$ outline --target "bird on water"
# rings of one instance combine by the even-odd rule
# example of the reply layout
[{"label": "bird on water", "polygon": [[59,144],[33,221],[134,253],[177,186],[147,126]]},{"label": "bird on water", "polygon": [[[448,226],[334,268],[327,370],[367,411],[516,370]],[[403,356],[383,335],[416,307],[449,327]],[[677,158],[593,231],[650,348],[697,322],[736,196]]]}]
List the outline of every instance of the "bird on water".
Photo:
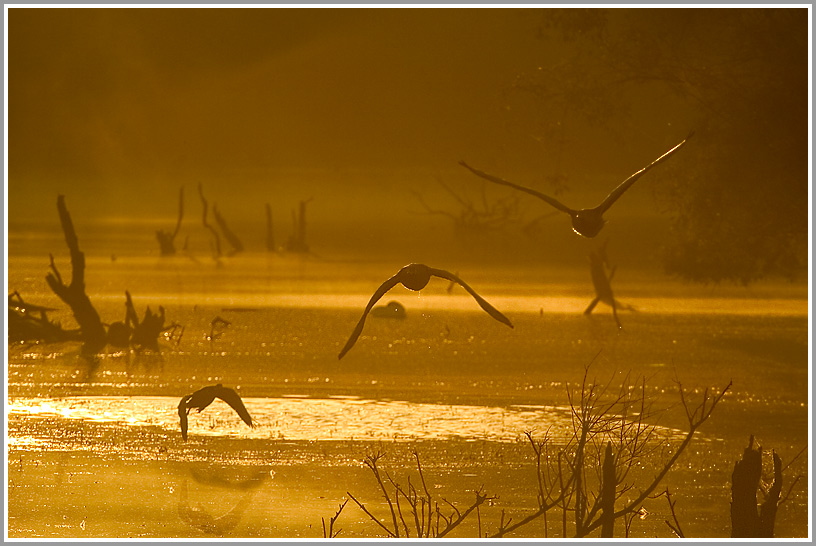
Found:
[{"label": "bird on water", "polygon": [[456,275],[444,270],[431,268],[423,264],[410,264],[405,266],[397,273],[386,281],[378,288],[369,301],[359,321],[347,342],[339,354],[338,359],[342,358],[353,346],[361,333],[367,316],[378,300],[393,287],[400,284],[413,291],[420,291],[426,286],[432,276],[438,277],[452,281],[462,286],[490,316],[512,328],[512,324],[505,316],[486,301]]},{"label": "bird on water", "polygon": [[178,408],[182,436],[185,442],[187,438],[188,422],[188,415],[191,410],[195,408],[199,413],[207,407],[217,398],[221,399],[234,409],[245,423],[251,427],[253,426],[252,419],[240,397],[232,388],[225,387],[221,383],[205,387],[192,394],[185,395],[179,403]]},{"label": "bird on water", "polygon": [[692,131],[686,138],[645,167],[634,173],[621,183],[596,207],[584,209],[571,209],[556,199],[532,189],[518,185],[473,168],[463,161],[458,162],[461,166],[465,167],[478,176],[494,183],[507,186],[525,192],[541,199],[557,209],[571,216],[573,230],[578,234],[588,238],[596,237],[606,222],[602,216],[632,185],[640,177],[653,167],[681,148],[694,133]]}]

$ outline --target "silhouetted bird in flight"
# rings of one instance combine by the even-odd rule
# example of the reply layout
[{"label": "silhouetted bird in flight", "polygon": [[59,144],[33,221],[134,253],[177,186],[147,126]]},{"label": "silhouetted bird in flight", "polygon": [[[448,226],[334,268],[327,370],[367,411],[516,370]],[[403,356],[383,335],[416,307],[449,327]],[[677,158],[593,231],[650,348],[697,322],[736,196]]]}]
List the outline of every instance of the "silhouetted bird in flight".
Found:
[{"label": "silhouetted bird in flight", "polygon": [[186,441],[187,437],[188,423],[188,415],[191,410],[195,408],[200,412],[211,404],[216,397],[224,401],[233,408],[247,425],[253,426],[251,417],[244,405],[239,395],[233,390],[219,384],[212,386],[208,386],[201,389],[192,394],[185,395],[178,404],[178,411],[183,439]]},{"label": "silhouetted bird in flight", "polygon": [[633,174],[621,183],[597,206],[592,208],[576,210],[566,206],[556,199],[532,189],[515,184],[473,168],[463,161],[458,163],[478,176],[497,184],[508,186],[535,196],[545,201],[557,209],[570,215],[572,222],[573,230],[580,235],[589,238],[595,237],[606,223],[602,216],[623,194],[637,179],[650,169],[682,147],[694,133],[692,131],[685,139],[645,167]]},{"label": "silhouetted bird in flight", "polygon": [[598,303],[602,302],[612,307],[613,315],[618,328],[622,328],[617,313],[617,308],[635,311],[633,307],[623,304],[615,299],[611,285],[611,281],[614,275],[616,267],[612,267],[608,276],[607,275],[605,266],[608,265],[608,261],[605,250],[606,242],[604,243],[597,252],[594,251],[589,254],[591,276],[594,287],[597,296],[592,300],[584,312],[585,315],[589,315]]},{"label": "silhouetted bird in flight", "polygon": [[470,293],[480,306],[483,309],[495,319],[513,328],[512,324],[505,316],[486,301],[456,275],[444,270],[431,268],[422,264],[409,264],[402,268],[398,273],[387,280],[379,287],[369,301],[359,321],[346,344],[338,355],[338,359],[342,358],[353,346],[361,333],[367,316],[377,301],[392,288],[400,283],[410,290],[419,291],[425,287],[432,276],[440,277],[457,283]]}]

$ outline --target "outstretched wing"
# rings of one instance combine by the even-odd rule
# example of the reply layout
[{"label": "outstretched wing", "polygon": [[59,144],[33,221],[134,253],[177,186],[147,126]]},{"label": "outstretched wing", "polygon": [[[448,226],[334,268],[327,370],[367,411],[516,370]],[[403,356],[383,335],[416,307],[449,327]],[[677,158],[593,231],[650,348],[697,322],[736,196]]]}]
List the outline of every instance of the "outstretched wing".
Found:
[{"label": "outstretched wing", "polygon": [[178,413],[180,420],[180,426],[183,440],[186,441],[187,439],[188,424],[187,409],[186,405],[188,401],[193,395],[186,395],[180,400],[178,407]]},{"label": "outstretched wing", "polygon": [[657,164],[672,154],[686,143],[688,139],[692,137],[694,133],[693,130],[684,140],[659,157],[647,166],[633,174],[617,186],[604,200],[597,208],[601,214],[609,209],[614,202],[640,177]]},{"label": "outstretched wing", "polygon": [[445,270],[435,269],[431,268],[430,270],[432,275],[446,279],[457,283],[463,287],[475,299],[482,309],[495,319],[513,328],[512,323],[500,312],[480,296],[468,285],[457,276]]},{"label": "outstretched wing", "polygon": [[253,426],[251,417],[238,394],[232,389],[226,387],[222,387],[217,390],[216,396],[224,401],[228,404],[235,410],[245,423],[251,427]]},{"label": "outstretched wing", "polygon": [[468,169],[476,175],[494,183],[511,187],[518,190],[525,192],[545,201],[557,209],[568,214],[573,215],[576,211],[566,206],[554,198],[532,189],[515,184],[471,167],[463,161],[459,161],[460,165]]},{"label": "outstretched wing", "polygon": [[386,281],[378,288],[369,301],[360,319],[351,335],[343,348],[339,354],[337,359],[341,359],[353,346],[361,333],[368,314],[376,303],[381,299],[383,295],[400,282],[400,273],[397,273]]}]

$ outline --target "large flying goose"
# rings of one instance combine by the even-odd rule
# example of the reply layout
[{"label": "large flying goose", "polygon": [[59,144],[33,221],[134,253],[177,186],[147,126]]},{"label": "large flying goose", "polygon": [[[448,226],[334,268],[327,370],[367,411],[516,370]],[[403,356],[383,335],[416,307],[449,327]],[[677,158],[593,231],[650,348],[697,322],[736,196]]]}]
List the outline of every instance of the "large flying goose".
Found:
[{"label": "large flying goose", "polygon": [[368,314],[379,299],[393,287],[400,284],[411,290],[418,291],[426,287],[432,275],[438,277],[452,281],[462,286],[490,316],[512,328],[512,323],[502,314],[480,296],[469,286],[457,276],[445,270],[431,268],[423,264],[410,264],[405,266],[396,274],[384,282],[376,291],[369,301],[359,321],[346,344],[338,355],[339,360],[353,347],[361,332]]},{"label": "large flying goose", "polygon": [[694,133],[692,132],[685,139],[645,167],[630,176],[622,182],[596,207],[576,210],[568,207],[556,199],[532,189],[518,185],[476,169],[462,161],[458,163],[480,177],[497,184],[508,186],[532,195],[541,199],[557,209],[570,215],[572,222],[573,230],[580,235],[589,238],[595,237],[606,223],[602,216],[632,185],[635,181],[650,169],[682,147]]}]

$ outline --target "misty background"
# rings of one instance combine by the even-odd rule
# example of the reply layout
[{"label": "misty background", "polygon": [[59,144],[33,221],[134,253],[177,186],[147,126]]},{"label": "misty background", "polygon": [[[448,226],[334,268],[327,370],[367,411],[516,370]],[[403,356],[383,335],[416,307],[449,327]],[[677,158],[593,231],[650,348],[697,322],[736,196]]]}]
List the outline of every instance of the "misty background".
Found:
[{"label": "misty background", "polygon": [[[484,182],[456,164],[460,159],[493,174],[552,195],[575,208],[595,206],[617,184],[695,131],[686,147],[642,178],[605,216],[609,223],[598,239],[611,239],[610,251],[630,262],[701,280],[750,280],[779,272],[792,278],[806,267],[809,204],[807,10],[707,9],[45,9],[13,8],[8,10],[8,218],[10,235],[39,225],[58,230],[56,194],[65,195],[82,243],[87,227],[134,220],[145,226],[132,228],[157,253],[154,230],[174,227],[180,185],[186,188],[183,232],[201,228],[198,183],[251,250],[262,250],[265,202],[271,204],[278,241],[291,233],[291,211],[308,198],[308,239],[313,251],[326,256],[352,247],[358,253],[404,255],[404,263],[449,257],[583,263],[591,244],[571,232],[568,217],[532,197]],[[461,224],[465,203],[493,212],[493,227]]]}]

